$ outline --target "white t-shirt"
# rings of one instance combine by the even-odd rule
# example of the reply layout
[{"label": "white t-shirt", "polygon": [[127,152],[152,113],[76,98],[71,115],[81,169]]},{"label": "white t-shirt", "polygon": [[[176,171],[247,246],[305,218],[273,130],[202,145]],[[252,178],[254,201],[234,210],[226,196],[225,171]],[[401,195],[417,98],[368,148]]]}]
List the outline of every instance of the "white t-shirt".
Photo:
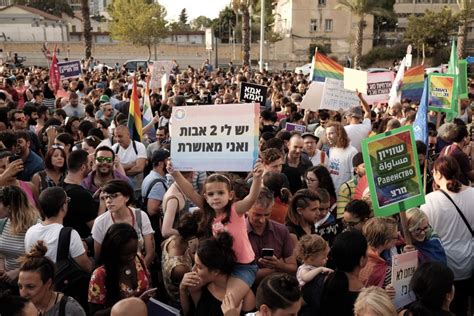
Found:
[{"label": "white t-shirt", "polygon": [[[145,145],[139,142],[134,141],[136,146],[136,153],[134,147],[132,141],[126,149],[121,146],[117,143],[112,146],[113,150],[120,159],[121,164],[129,164],[137,161],[137,159],[142,158],[147,159],[147,154],[146,150]],[[141,184],[143,179],[143,173],[140,173],[134,176],[128,176],[133,185],[134,190],[138,190],[141,188]],[[116,151],[118,146],[118,152]]]},{"label": "white t-shirt", "polygon": [[[102,244],[104,238],[106,233],[110,226],[114,225],[114,220],[112,219],[111,212],[107,211],[95,219],[94,224],[92,228],[92,238],[100,244]],[[137,233],[139,240],[139,250],[142,250],[144,246],[143,237],[144,236],[154,233],[151,223],[148,216],[145,212],[140,210],[141,214],[141,222],[142,220],[141,230],[135,217],[135,209],[131,209],[134,217],[134,227]]]},{"label": "white t-shirt", "polygon": [[[435,191],[425,196],[425,204],[421,206],[421,210],[427,215],[430,224],[439,236],[446,253],[448,265],[454,273],[455,280],[462,280],[467,279],[472,276],[474,265],[474,239],[468,229],[452,202],[440,191]],[[458,193],[447,192],[462,212],[466,218],[471,227],[474,227],[474,188],[469,188]]]},{"label": "white t-shirt", "polygon": [[329,152],[329,159],[328,168],[332,178],[336,192],[338,192],[340,186],[345,182],[351,179],[353,175],[353,168],[352,161],[353,157],[357,154],[357,149],[350,145],[346,148],[340,148],[330,147]]},{"label": "white t-shirt", "polygon": [[[32,247],[40,240],[44,241],[48,249],[46,255],[46,257],[50,258],[56,264],[56,259],[60,232],[64,225],[55,223],[53,224],[46,225],[39,223],[28,229],[25,236],[25,251],[29,252]],[[82,242],[81,238],[76,230],[72,230],[71,233],[69,253],[72,258],[75,258],[85,253],[85,249]]]},{"label": "white t-shirt", "polygon": [[371,123],[370,119],[366,118],[365,118],[361,124],[351,124],[344,126],[344,128],[351,142],[351,145],[355,147],[359,153],[361,150],[361,141],[367,137],[371,131],[372,129]]}]

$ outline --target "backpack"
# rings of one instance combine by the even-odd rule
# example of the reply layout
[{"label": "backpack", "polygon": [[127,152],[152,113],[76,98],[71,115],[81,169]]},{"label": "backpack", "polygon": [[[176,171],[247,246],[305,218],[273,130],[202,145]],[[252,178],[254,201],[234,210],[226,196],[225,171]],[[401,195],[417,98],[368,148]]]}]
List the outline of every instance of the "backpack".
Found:
[{"label": "backpack", "polygon": [[[140,208],[148,214],[147,207],[148,197],[151,192],[151,191],[156,184],[161,182],[167,192],[168,188],[168,187],[165,180],[161,178],[155,178],[150,184],[147,190],[143,196],[142,207]],[[162,219],[163,215],[162,210],[160,210],[159,214],[161,219]]]},{"label": "backpack", "polygon": [[[138,155],[138,152],[136,143],[133,139],[132,142],[132,143],[135,154]],[[120,145],[118,145],[115,150],[115,154],[117,155],[119,151],[120,147]],[[113,146],[113,143],[112,144]]]},{"label": "backpack", "polygon": [[60,232],[58,242],[56,265],[57,270],[55,277],[55,290],[63,293],[76,299],[84,308],[88,308],[87,296],[90,277],[90,274],[81,269],[74,259],[70,257],[69,252],[72,227],[63,227]]}]

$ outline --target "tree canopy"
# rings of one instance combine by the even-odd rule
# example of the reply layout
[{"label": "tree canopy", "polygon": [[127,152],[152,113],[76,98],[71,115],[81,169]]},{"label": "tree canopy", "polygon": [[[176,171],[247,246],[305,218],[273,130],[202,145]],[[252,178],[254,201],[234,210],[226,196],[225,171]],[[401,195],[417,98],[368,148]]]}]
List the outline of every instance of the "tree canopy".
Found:
[{"label": "tree canopy", "polygon": [[66,0],[37,0],[33,1],[27,0],[15,0],[14,3],[16,4],[29,6],[60,17],[62,13],[72,16],[73,15],[73,11]]},{"label": "tree canopy", "polygon": [[162,6],[157,3],[150,3],[146,0],[135,0],[131,2],[128,0],[114,0],[108,9],[109,13],[112,18],[112,22],[110,28],[111,34],[113,38],[125,41],[136,45],[147,46],[151,57],[151,47],[159,41],[159,39],[165,37],[168,33],[167,23],[165,19],[166,11]]}]

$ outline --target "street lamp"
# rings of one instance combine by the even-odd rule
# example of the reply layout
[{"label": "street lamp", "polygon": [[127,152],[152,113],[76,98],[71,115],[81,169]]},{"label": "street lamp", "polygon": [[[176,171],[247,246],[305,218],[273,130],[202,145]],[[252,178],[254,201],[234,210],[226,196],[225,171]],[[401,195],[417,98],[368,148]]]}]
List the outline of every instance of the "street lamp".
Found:
[{"label": "street lamp", "polygon": [[264,32],[265,16],[265,12],[264,14],[265,8],[265,0],[261,0],[261,9],[260,30],[260,50],[259,71],[262,72],[263,70],[263,54],[264,36]]}]

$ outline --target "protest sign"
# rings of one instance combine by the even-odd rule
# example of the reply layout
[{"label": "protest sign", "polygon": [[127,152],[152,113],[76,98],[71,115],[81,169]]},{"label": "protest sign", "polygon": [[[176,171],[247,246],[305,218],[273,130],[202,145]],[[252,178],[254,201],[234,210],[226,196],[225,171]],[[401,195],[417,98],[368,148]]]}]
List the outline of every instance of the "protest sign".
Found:
[{"label": "protest sign", "polygon": [[416,298],[414,294],[411,290],[409,285],[413,275],[418,266],[418,251],[413,251],[401,254],[392,256],[392,276],[391,278],[393,287],[395,288],[395,293],[394,303],[397,309],[401,308],[406,305],[416,300]]},{"label": "protest sign", "polygon": [[344,68],[344,89],[352,91],[357,91],[363,94],[367,94],[367,90],[368,76],[367,72],[355,69],[348,68]]},{"label": "protest sign", "polygon": [[300,107],[302,109],[308,109],[315,112],[316,111],[320,108],[321,100],[323,92],[324,87],[324,83],[313,81],[310,85],[307,92],[306,93],[303,97]]},{"label": "protest sign", "polygon": [[424,203],[424,196],[422,185],[418,156],[416,149],[414,134],[412,126],[403,126],[403,127],[362,140],[362,150],[371,196],[374,212],[376,216],[388,216],[420,205]]},{"label": "protest sign", "polygon": [[455,95],[454,87],[455,83],[455,74],[442,74],[436,73],[438,74],[430,74],[428,79],[429,81],[429,110],[433,111],[444,112],[452,112],[457,105],[454,95]]},{"label": "protest sign", "polygon": [[80,61],[66,61],[68,62],[64,62],[58,63],[59,71],[61,80],[65,79],[76,78],[80,76],[81,74],[81,65]]},{"label": "protest sign", "polygon": [[252,104],[237,104],[221,106],[210,105],[202,106],[173,107],[170,124],[171,128],[170,133],[172,138],[171,155],[175,169],[183,171],[251,171],[258,156],[258,142],[260,107],[258,103]]},{"label": "protest sign", "polygon": [[240,101],[250,102],[251,103],[255,102],[259,102],[261,106],[265,106],[266,99],[267,93],[267,87],[265,86],[250,83],[242,82],[240,86]]},{"label": "protest sign", "polygon": [[300,133],[304,133],[306,130],[306,126],[297,124],[290,123],[286,123],[285,128],[285,130],[290,131],[288,132],[295,131]]},{"label": "protest sign", "polygon": [[389,95],[392,85],[393,79],[394,81],[394,76],[393,72],[382,72],[378,73],[368,73],[367,93],[364,97],[369,104],[373,104],[377,102],[386,101],[389,99]]},{"label": "protest sign", "polygon": [[152,66],[150,66],[151,75],[150,86],[151,89],[160,88],[162,87],[162,81],[163,77],[167,77],[168,74],[170,74],[173,65],[172,61],[154,61]]},{"label": "protest sign", "polygon": [[359,100],[355,92],[344,89],[344,84],[342,80],[339,80],[330,78],[326,78],[324,86],[320,109],[326,109],[333,110],[337,111],[341,109],[345,111],[355,106],[359,105]]},{"label": "protest sign", "polygon": [[467,61],[465,60],[459,60],[458,62],[459,76],[459,97],[460,99],[464,99],[468,98],[468,93],[467,66]]}]

